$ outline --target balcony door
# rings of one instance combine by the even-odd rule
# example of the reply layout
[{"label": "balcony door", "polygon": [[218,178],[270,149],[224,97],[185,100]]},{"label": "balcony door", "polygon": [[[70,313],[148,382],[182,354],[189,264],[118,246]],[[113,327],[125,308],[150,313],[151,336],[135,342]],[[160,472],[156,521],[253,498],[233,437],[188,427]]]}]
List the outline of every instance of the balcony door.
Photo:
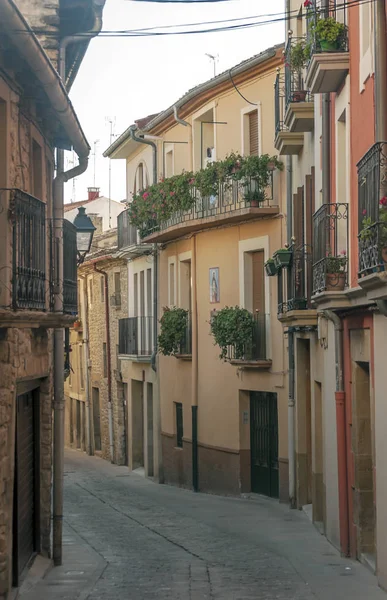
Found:
[{"label": "balcony door", "polygon": [[265,313],[265,289],[264,266],[264,254],[263,250],[252,252],[252,308],[254,316],[258,313],[264,315]]}]

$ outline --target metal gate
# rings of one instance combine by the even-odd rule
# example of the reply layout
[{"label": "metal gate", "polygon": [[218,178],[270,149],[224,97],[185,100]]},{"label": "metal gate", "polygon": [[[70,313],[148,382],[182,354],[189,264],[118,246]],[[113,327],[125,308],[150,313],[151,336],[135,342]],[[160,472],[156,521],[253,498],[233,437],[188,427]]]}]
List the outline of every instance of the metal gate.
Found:
[{"label": "metal gate", "polygon": [[252,492],[258,493],[277,498],[279,494],[278,449],[278,425],[277,394],[269,392],[250,392],[250,425],[251,447],[251,486]]},{"label": "metal gate", "polygon": [[37,534],[38,505],[37,500],[38,487],[37,482],[38,469],[36,468],[37,448],[37,430],[35,422],[34,392],[31,391],[17,397],[15,460],[14,503],[13,536],[13,565],[14,585],[18,585],[19,577],[36,550]]}]

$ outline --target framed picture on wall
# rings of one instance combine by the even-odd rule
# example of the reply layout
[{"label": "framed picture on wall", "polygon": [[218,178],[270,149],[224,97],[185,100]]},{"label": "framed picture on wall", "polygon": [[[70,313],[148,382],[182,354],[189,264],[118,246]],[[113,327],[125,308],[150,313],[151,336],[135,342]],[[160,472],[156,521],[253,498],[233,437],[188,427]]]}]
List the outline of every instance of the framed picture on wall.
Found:
[{"label": "framed picture on wall", "polygon": [[210,303],[212,304],[220,302],[220,298],[219,275],[219,267],[209,268],[209,277],[210,299]]}]

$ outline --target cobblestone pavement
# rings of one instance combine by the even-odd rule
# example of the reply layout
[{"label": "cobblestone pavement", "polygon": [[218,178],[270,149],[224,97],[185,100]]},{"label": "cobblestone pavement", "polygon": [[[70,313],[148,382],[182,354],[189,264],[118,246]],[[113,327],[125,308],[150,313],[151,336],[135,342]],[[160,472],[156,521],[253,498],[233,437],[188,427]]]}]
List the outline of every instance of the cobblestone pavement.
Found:
[{"label": "cobblestone pavement", "polygon": [[[51,585],[49,600],[86,598],[90,600],[275,600],[386,600],[387,596],[377,586],[375,578],[359,563],[342,559],[333,547],[313,527],[304,513],[290,510],[274,501],[259,497],[242,499],[199,494],[167,486],[161,486],[127,470],[75,451],[66,451],[65,520],[67,530],[73,533],[101,562],[99,574],[81,595],[81,587],[65,595],[55,595],[55,585]],[[41,590],[38,596],[29,595],[25,600],[47,600]],[[56,569],[51,569],[49,576],[55,578]]]}]

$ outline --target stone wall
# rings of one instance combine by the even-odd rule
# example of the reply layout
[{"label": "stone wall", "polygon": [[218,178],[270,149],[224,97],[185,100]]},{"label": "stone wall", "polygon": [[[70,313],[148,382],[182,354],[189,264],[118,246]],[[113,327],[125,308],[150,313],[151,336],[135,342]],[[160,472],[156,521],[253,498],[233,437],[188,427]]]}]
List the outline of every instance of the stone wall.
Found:
[{"label": "stone wall", "polygon": [[59,0],[17,0],[16,4],[31,28],[34,30],[43,48],[49,57],[55,68],[57,68],[59,43],[59,26],[60,22],[59,15]]},{"label": "stone wall", "polygon": [[0,598],[4,598],[12,583],[12,534],[15,434],[15,410],[17,394],[22,391],[21,386],[27,381],[35,380],[40,386],[39,400],[40,418],[40,438],[39,442],[40,462],[40,544],[42,554],[49,556],[50,550],[51,481],[52,459],[52,418],[53,378],[52,367],[53,341],[51,332],[43,329],[9,329],[1,328],[0,333],[0,370],[1,374],[0,391],[0,588]]}]

